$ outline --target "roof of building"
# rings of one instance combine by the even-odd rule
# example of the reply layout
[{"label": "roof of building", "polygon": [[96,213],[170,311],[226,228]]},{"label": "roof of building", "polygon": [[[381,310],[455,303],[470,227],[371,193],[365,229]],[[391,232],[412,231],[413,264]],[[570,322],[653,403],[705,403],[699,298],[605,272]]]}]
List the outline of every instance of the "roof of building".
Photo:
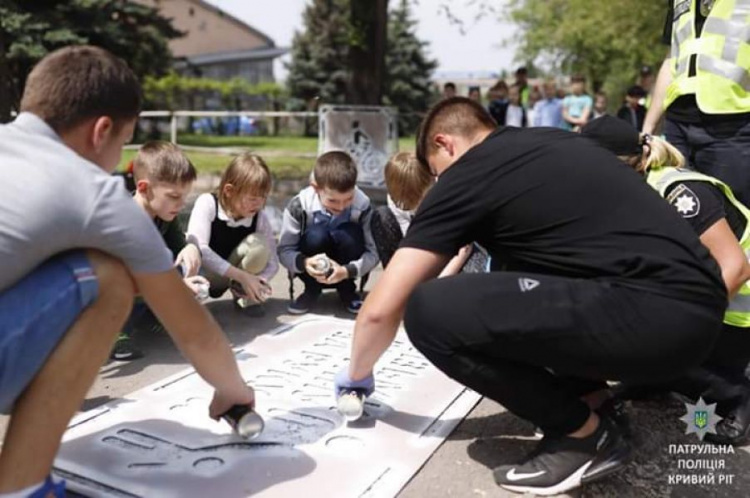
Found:
[{"label": "roof of building", "polygon": [[192,65],[205,65],[230,62],[265,59],[274,58],[286,54],[289,49],[281,47],[273,47],[263,47],[254,49],[220,52],[190,56],[184,58]]},{"label": "roof of building", "polygon": [[251,32],[265,41],[270,47],[274,47],[275,43],[269,36],[230,14],[222,9],[203,0],[188,0],[198,5],[205,9],[213,11],[239,26]]}]

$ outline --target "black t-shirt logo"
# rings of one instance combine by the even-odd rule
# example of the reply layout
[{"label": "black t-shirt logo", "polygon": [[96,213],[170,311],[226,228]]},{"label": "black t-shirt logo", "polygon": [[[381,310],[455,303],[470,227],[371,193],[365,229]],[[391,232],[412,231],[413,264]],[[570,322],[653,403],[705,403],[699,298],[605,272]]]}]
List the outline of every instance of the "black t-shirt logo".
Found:
[{"label": "black t-shirt logo", "polygon": [[680,184],[673,189],[668,196],[667,200],[677,211],[683,218],[691,218],[698,215],[700,211],[700,201],[697,195],[689,188],[683,184]]}]

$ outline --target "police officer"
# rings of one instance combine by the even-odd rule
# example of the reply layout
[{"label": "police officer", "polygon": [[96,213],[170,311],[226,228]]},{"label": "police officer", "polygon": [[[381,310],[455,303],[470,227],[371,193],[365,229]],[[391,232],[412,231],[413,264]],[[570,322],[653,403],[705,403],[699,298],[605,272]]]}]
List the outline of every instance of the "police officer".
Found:
[{"label": "police officer", "polygon": [[[659,138],[642,135],[626,123],[610,116],[604,116],[585,125],[580,134],[598,142],[646,177],[647,182],[665,198],[693,229],[718,263],[731,300],[724,317],[724,325],[710,355],[702,365],[689,370],[683,376],[658,387],[652,385],[647,391],[673,390],[696,401],[701,397],[708,403],[717,403],[717,412],[722,418],[716,426],[716,433],[705,434],[707,440],[721,444],[743,445],[750,437],[750,386],[744,373],[750,359],[750,266],[746,255],[750,250],[750,210],[736,199],[731,189],[719,180],[695,171],[682,168],[685,159],[673,146]],[[638,386],[626,386],[622,395],[629,397],[644,390]]]},{"label": "police officer", "polygon": [[[534,453],[521,464],[497,467],[494,480],[507,490],[555,495],[623,468],[631,451],[602,395],[606,380],[666,380],[703,361],[718,334],[727,297],[718,267],[688,225],[637,174],[620,164],[614,155],[581,136],[552,128],[499,128],[482,107],[463,97],[439,102],[424,119],[416,146],[419,159],[439,180],[420,205],[407,234],[361,310],[355,326],[350,365],[336,376],[336,392],[374,390],[373,366],[392,341],[402,317],[411,342],[441,371],[540,427],[546,435]],[[475,240],[489,251],[495,272],[434,279],[457,249]]]},{"label": "police officer", "polygon": [[671,49],[659,72],[653,95],[653,103],[650,107],[643,128],[644,133],[653,133],[657,123],[666,109],[664,132],[669,142],[675,145],[698,171],[717,178],[728,184],[743,204],[750,205],[750,49],[748,35],[750,24],[750,0],[668,0],[669,7],[664,30],[664,41]]}]

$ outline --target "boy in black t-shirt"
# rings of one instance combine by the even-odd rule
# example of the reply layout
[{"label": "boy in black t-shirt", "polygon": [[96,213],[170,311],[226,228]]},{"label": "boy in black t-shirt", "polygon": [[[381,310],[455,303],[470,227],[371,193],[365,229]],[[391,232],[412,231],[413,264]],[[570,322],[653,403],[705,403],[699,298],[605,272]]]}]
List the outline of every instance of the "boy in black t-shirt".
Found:
[{"label": "boy in black t-shirt", "polygon": [[[522,464],[499,467],[493,472],[497,483],[510,490],[555,495],[623,468],[631,450],[616,422],[625,422],[609,397],[604,380],[650,380],[673,377],[704,360],[708,345],[717,337],[727,297],[719,270],[692,230],[639,176],[606,151],[578,135],[547,128],[497,128],[487,112],[469,99],[453,98],[435,105],[422,123],[417,149],[421,162],[440,178],[421,204],[403,242],[363,306],[356,322],[350,364],[335,377],[337,394],[357,390],[367,395],[374,390],[373,366],[394,337],[402,316],[411,342],[444,373],[541,427],[546,436],[532,456]],[[476,241],[488,250],[497,271],[485,274],[466,274],[430,281],[461,246]]]}]

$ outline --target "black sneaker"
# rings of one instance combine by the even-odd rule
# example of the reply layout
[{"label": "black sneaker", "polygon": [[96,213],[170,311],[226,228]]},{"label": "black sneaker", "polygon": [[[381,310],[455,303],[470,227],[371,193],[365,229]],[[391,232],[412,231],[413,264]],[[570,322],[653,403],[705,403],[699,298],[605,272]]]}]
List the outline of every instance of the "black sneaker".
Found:
[{"label": "black sneaker", "polygon": [[716,433],[705,433],[705,440],[715,444],[723,445],[742,446],[746,444],[750,441],[750,394],[746,394],[736,408],[732,410],[721,420],[715,425]]},{"label": "black sneaker", "polygon": [[110,360],[121,361],[130,361],[141,358],[143,357],[143,353],[134,346],[132,340],[128,334],[120,334],[110,355]]},{"label": "black sneaker", "polygon": [[347,311],[353,314],[357,314],[361,308],[362,304],[362,300],[357,292],[352,288],[348,288],[344,287],[338,289],[339,296]]},{"label": "black sneaker", "polygon": [[538,495],[556,495],[577,487],[586,482],[592,482],[624,467],[630,454],[630,448],[613,423],[605,418],[601,418],[599,427],[592,435],[581,439],[564,436],[556,438],[544,438],[522,464],[500,466],[493,471],[495,482],[503,488],[520,493],[530,493]]},{"label": "black sneaker", "polygon": [[303,314],[309,312],[311,307],[314,305],[317,300],[318,296],[317,294],[313,294],[306,291],[300,295],[297,299],[290,303],[287,309],[290,314]]}]

